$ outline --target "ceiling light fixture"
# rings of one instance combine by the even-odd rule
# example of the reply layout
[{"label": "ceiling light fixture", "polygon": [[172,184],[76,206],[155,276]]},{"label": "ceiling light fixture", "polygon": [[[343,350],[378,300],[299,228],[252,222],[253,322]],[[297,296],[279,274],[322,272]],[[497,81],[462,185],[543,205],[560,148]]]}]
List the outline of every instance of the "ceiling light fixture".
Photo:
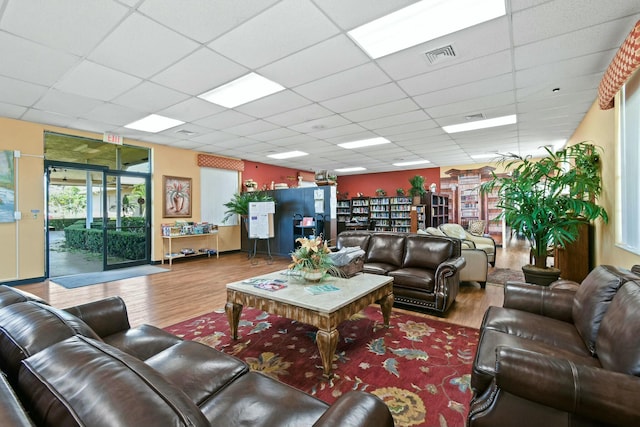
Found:
[{"label": "ceiling light fixture", "polygon": [[505,15],[506,11],[504,0],[485,0],[481,1],[473,0],[423,0],[349,31],[348,34],[368,55],[374,59],[402,50]]},{"label": "ceiling light fixture", "polygon": [[246,75],[217,88],[213,89],[198,96],[198,98],[223,106],[227,108],[232,108],[272,94],[286,89],[279,84],[257,74],[252,72]]},{"label": "ceiling light fixture", "polygon": [[409,166],[413,165],[426,164],[431,162],[427,160],[415,160],[413,161],[409,161],[397,163],[393,163],[393,166]]},{"label": "ceiling light fixture", "polygon": [[186,123],[179,120],[169,118],[154,114],[152,114],[141,119],[128,124],[124,126],[125,128],[137,130],[154,133],[160,132],[165,130]]},{"label": "ceiling light fixture", "polygon": [[343,168],[335,169],[336,172],[348,172],[363,171],[367,169],[363,167],[349,167],[347,168]]},{"label": "ceiling light fixture", "polygon": [[275,159],[285,159],[304,156],[308,155],[308,153],[300,151],[289,151],[291,152],[286,152],[274,154],[267,155],[267,157]]},{"label": "ceiling light fixture", "polygon": [[482,153],[484,154],[479,154],[471,155],[470,157],[473,159],[486,159],[497,158],[501,156],[499,153]]},{"label": "ceiling light fixture", "polygon": [[374,138],[366,139],[362,140],[358,140],[339,144],[337,145],[343,148],[350,149],[359,148],[378,145],[390,143],[388,139],[381,137]]},{"label": "ceiling light fixture", "polygon": [[502,126],[511,124],[515,124],[517,121],[517,115],[510,115],[489,119],[481,120],[442,127],[443,130],[448,133],[455,133],[468,131],[488,128]]}]

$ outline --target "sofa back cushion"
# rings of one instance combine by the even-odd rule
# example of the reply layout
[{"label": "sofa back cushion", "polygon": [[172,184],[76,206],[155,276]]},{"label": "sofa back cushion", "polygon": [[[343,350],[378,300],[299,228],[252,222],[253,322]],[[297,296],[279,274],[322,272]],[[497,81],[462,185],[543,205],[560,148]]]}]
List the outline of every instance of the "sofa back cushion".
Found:
[{"label": "sofa back cushion", "polygon": [[46,304],[46,302],[40,298],[35,295],[16,289],[6,285],[0,285],[0,307],[3,307],[20,302],[30,301],[34,301]]},{"label": "sofa back cushion", "polygon": [[159,373],[143,362],[104,343],[79,336],[75,336],[49,347],[23,361],[19,374],[18,387],[30,410],[30,414],[37,425],[55,426],[209,426],[206,418],[185,393],[170,383]]},{"label": "sofa back cushion", "polygon": [[367,263],[382,263],[399,267],[402,263],[404,253],[405,239],[405,234],[389,233],[374,233],[370,238],[365,261]]},{"label": "sofa back cushion", "polygon": [[100,339],[83,321],[68,313],[63,310],[35,302],[21,302],[0,309],[0,369],[6,373],[10,383],[15,384],[19,367],[22,360],[54,344],[77,334],[83,335],[96,339]]},{"label": "sofa back cushion", "polygon": [[371,233],[365,230],[355,230],[351,231],[344,231],[340,233],[337,237],[336,245],[337,249],[341,249],[347,247],[359,247],[365,251],[367,251],[368,246]]},{"label": "sofa back cushion", "polygon": [[420,235],[416,234],[406,236],[405,250],[402,268],[427,268],[435,271],[441,263],[450,258],[453,257],[454,245],[451,239],[434,236]]},{"label": "sofa back cushion", "polygon": [[626,282],[618,291],[602,320],[596,343],[598,357],[603,368],[631,375],[640,376],[640,339],[638,339],[638,331],[640,331],[640,282]]},{"label": "sofa back cushion", "polygon": [[595,344],[602,319],[621,285],[638,277],[626,269],[607,265],[600,265],[590,272],[581,284],[576,292],[572,309],[572,317],[575,326],[592,355],[596,354]]}]

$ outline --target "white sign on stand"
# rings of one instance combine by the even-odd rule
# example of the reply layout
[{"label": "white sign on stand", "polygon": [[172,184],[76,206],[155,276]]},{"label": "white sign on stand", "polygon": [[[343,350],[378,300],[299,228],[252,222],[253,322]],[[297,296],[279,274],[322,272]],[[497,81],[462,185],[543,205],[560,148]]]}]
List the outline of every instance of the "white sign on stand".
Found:
[{"label": "white sign on stand", "polygon": [[266,239],[274,237],[273,222],[273,215],[275,212],[275,202],[251,202],[249,205],[248,226],[249,224],[248,237],[251,239]]}]

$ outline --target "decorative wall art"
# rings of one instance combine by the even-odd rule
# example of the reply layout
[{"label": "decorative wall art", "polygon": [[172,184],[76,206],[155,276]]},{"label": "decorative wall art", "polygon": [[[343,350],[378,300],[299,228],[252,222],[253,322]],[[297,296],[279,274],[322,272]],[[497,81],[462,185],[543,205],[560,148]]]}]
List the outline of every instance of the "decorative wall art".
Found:
[{"label": "decorative wall art", "polygon": [[163,186],[164,190],[163,201],[163,217],[169,218],[186,217],[191,217],[191,191],[192,179],[170,176],[163,176]]},{"label": "decorative wall art", "polygon": [[4,151],[0,151],[0,223],[11,222],[15,221],[14,213],[15,209],[15,192],[14,169],[14,152],[10,150],[6,150]]}]

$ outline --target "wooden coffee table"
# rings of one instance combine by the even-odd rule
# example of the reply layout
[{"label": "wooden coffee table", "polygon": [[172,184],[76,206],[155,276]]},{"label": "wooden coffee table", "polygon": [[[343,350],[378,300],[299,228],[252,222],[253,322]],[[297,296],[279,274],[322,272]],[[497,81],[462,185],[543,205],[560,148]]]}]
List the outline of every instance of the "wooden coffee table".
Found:
[{"label": "wooden coffee table", "polygon": [[243,306],[253,307],[277,315],[292,319],[318,328],[316,340],[323,366],[323,374],[327,377],[331,376],[332,361],[337,346],[339,335],[337,327],[341,323],[374,302],[380,304],[385,326],[389,324],[389,318],[394,301],[393,292],[393,278],[386,276],[362,273],[348,279],[330,277],[322,281],[319,285],[332,284],[340,290],[316,295],[310,294],[305,288],[317,284],[305,282],[300,278],[276,272],[259,276],[259,278],[267,278],[285,280],[288,287],[275,291],[264,290],[242,281],[227,284],[227,302],[225,308],[233,338],[237,340],[239,320]]}]

